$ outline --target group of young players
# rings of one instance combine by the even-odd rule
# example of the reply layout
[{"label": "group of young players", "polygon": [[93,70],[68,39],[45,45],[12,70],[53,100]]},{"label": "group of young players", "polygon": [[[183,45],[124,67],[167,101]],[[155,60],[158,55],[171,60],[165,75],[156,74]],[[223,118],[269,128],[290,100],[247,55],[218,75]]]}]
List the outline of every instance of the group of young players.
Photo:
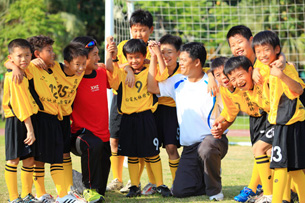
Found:
[{"label": "group of young players", "polygon": [[[206,50],[202,44],[194,42],[183,44],[180,37],[169,35],[162,36],[158,42],[148,40],[153,31],[153,17],[148,11],[136,10],[129,19],[132,39],[123,41],[117,47],[111,36],[107,38],[105,65],[99,63],[97,42],[89,37],[77,37],[63,50],[64,64],[55,62],[52,46],[53,40],[44,36],[35,36],[28,39],[15,39],[9,43],[9,58],[4,65],[8,68],[5,79],[3,105],[7,119],[5,132],[6,148],[6,160],[5,177],[9,193],[9,202],[54,202],[54,198],[46,192],[44,185],[44,163],[51,164],[50,171],[58,193],[57,202],[83,202],[82,198],[70,190],[73,184],[70,151],[81,156],[82,180],[86,188],[83,193],[85,202],[103,202],[105,191],[123,189],[122,172],[124,156],[128,156],[128,166],[130,181],[126,197],[131,197],[159,193],[164,196],[186,197],[200,195],[208,195],[210,200],[223,200],[221,177],[221,159],[226,155],[228,148],[227,129],[234,121],[240,110],[250,115],[250,132],[255,160],[250,183],[234,199],[240,202],[245,202],[256,196],[257,188],[262,184],[263,194],[254,202],[290,202],[290,190],[297,192],[300,202],[304,201],[305,176],[302,170],[305,164],[301,133],[304,127],[305,114],[302,102],[299,98],[305,85],[292,64],[286,63],[285,57],[282,53],[278,37],[271,31],[262,31],[253,37],[250,29],[244,26],[234,26],[228,32],[227,39],[234,57],[230,58],[220,57],[212,60],[211,69],[207,71],[203,69],[206,58]],[[171,190],[163,184],[162,170],[159,146],[165,147],[168,154],[173,183]],[[115,92],[110,114],[110,123],[108,123],[108,115],[106,89],[111,87]],[[17,188],[17,167],[19,160],[23,160],[21,174],[22,192],[20,197]],[[141,191],[140,179],[145,165],[150,183]],[[111,163],[113,179],[106,188]],[[33,181],[36,189],[36,199],[31,193]],[[176,149],[183,146],[181,157]],[[215,79],[220,87],[218,92]]]}]

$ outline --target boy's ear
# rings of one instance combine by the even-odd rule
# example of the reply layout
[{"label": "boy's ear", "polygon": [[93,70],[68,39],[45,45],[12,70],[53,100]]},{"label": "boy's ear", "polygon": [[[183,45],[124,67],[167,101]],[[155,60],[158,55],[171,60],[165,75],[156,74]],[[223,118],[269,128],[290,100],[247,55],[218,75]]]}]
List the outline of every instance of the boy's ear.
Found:
[{"label": "boy's ear", "polygon": [[253,37],[252,35],[249,39],[250,44],[252,45]]},{"label": "boy's ear", "polygon": [[38,58],[39,58],[39,56],[40,52],[37,50],[35,50],[34,53],[35,57]]},{"label": "boy's ear", "polygon": [[248,70],[248,71],[252,76],[253,68],[251,65]]},{"label": "boy's ear", "polygon": [[152,34],[154,29],[153,25],[150,29],[150,34]]},{"label": "boy's ear", "polygon": [[12,56],[10,55],[8,55],[8,59],[11,60],[12,60]]},{"label": "boy's ear", "polygon": [[278,44],[275,48],[275,53],[278,54],[280,53],[281,49],[279,45]]},{"label": "boy's ear", "polygon": [[70,64],[69,63],[67,60],[64,60],[64,65],[67,67],[69,67]]}]

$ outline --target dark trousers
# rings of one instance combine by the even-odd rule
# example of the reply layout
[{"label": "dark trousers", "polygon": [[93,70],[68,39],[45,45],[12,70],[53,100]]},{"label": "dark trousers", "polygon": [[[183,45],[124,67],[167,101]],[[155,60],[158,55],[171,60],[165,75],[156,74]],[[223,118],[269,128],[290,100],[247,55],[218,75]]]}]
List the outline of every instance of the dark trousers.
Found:
[{"label": "dark trousers", "polygon": [[216,139],[211,135],[205,137],[201,143],[196,143],[190,146],[185,146],[183,149],[173,185],[173,195],[176,197],[185,197],[203,195],[213,196],[221,192],[222,188],[221,181],[221,159],[226,155],[228,148],[228,139],[224,134],[221,139]]},{"label": "dark trousers", "polygon": [[111,156],[110,143],[108,142],[104,142],[99,138],[94,135],[88,130],[83,130],[82,132],[72,135],[71,144],[71,151],[75,154],[81,156],[82,180],[86,188],[92,189],[96,189],[101,195],[105,195],[106,185],[107,185],[108,177],[110,169],[110,154]]}]

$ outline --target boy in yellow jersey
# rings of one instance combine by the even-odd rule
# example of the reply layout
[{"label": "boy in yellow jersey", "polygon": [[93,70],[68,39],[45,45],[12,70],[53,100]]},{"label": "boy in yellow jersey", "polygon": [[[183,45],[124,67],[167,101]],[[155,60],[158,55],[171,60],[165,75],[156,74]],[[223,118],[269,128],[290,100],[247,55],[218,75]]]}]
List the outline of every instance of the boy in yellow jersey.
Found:
[{"label": "boy in yellow jersey", "polygon": [[304,156],[305,150],[301,143],[305,141],[300,132],[304,131],[304,126],[305,112],[303,104],[299,101],[298,97],[302,94],[304,82],[299,77],[294,67],[287,65],[283,71],[275,66],[268,67],[278,56],[280,52],[279,40],[274,36],[269,35],[268,37],[263,36],[258,36],[258,42],[252,41],[256,51],[256,46],[267,45],[272,45],[271,55],[266,54],[262,57],[270,58],[267,66],[261,66],[260,72],[263,77],[263,81],[262,85],[254,85],[252,78],[252,64],[246,57],[240,56],[230,58],[225,65],[224,72],[229,78],[233,85],[247,92],[252,102],[253,101],[266,111],[269,111],[268,120],[274,126],[274,137],[272,145],[272,154],[270,167],[275,169],[274,173],[273,192],[271,195],[264,195],[255,202],[282,202],[282,198],[287,180],[287,171],[297,184],[296,189],[300,198],[304,199],[304,190],[305,176],[301,169],[304,169]]},{"label": "boy in yellow jersey", "polygon": [[51,38],[41,35],[39,36],[35,36],[28,39],[32,47],[33,54],[32,58],[41,58],[47,67],[46,70],[37,67],[31,63],[26,71],[26,73],[29,79],[31,93],[33,97],[38,105],[39,109],[37,116],[37,126],[38,126],[36,135],[37,143],[37,152],[35,157],[34,178],[34,182],[37,194],[36,195],[38,200],[46,202],[53,202],[54,200],[52,196],[45,191],[44,178],[44,167],[45,163],[50,163],[51,165],[50,169],[52,178],[57,190],[58,196],[55,200],[60,203],[68,200],[74,202],[78,202],[74,196],[68,194],[65,182],[63,167],[63,151],[64,147],[62,131],[60,124],[60,120],[62,120],[62,111],[59,105],[59,100],[57,83],[54,77],[52,69],[56,66],[60,65],[56,62],[54,62],[54,56],[52,45],[54,42]]},{"label": "boy in yellow jersey", "polygon": [[[5,178],[9,194],[9,202],[14,202],[14,203],[26,201],[27,202],[38,202],[31,193],[33,181],[32,178],[33,174],[35,146],[35,137],[33,123],[35,126],[35,115],[38,111],[38,107],[31,94],[30,95],[28,78],[25,76],[19,85],[12,81],[12,70],[7,70],[9,71],[5,74],[3,102],[2,104],[6,120],[5,131],[6,166],[5,167]],[[31,50],[31,45],[24,39],[14,39],[8,44],[9,57],[8,55],[9,60],[24,71],[30,63],[32,55]],[[21,197],[19,196],[17,186],[17,166],[20,160],[24,161],[21,171],[21,176],[22,190]]]},{"label": "boy in yellow jersey", "polygon": [[305,197],[305,191],[304,186],[305,176],[300,169],[304,169],[304,150],[293,151],[304,147],[298,143],[305,143],[301,140],[298,139],[303,135],[305,115],[304,105],[300,101],[299,96],[303,94],[304,82],[299,78],[298,73],[293,65],[287,64],[283,70],[272,64],[278,57],[281,52],[280,41],[277,35],[271,31],[262,31],[255,35],[253,39],[253,47],[258,60],[265,64],[261,68],[261,75],[264,76],[269,77],[270,101],[271,110],[268,118],[271,124],[275,124],[274,131],[273,152],[270,167],[275,169],[274,175],[273,194],[272,202],[277,202],[283,200],[289,203],[290,197],[283,196],[285,185],[289,192],[290,190],[290,183],[285,183],[285,176],[288,174],[295,184],[296,190],[299,197],[299,202],[303,202]]},{"label": "boy in yellow jersey", "polygon": [[155,177],[157,187],[156,191],[160,193],[165,197],[170,196],[170,192],[167,186],[163,185],[161,160],[159,156],[159,143],[155,121],[153,114],[157,107],[158,102],[156,97],[147,91],[147,82],[148,68],[143,64],[146,57],[147,49],[145,42],[140,39],[130,39],[123,47],[123,52],[130,66],[134,69],[135,77],[135,86],[131,88],[124,84],[126,73],[118,67],[117,63],[112,64],[112,59],[116,57],[116,46],[112,43],[107,47],[106,67],[109,72],[109,82],[112,88],[118,92],[118,111],[123,114],[119,134],[119,141],[118,154],[121,155],[128,156],[128,165],[129,173],[132,185],[129,192],[126,196],[130,197],[141,196],[141,191],[139,187],[139,157],[146,158],[150,163],[153,174]]},{"label": "boy in yellow jersey", "polygon": [[[112,101],[110,113],[110,131],[111,137],[110,139],[112,155],[111,158],[111,167],[113,175],[113,179],[111,183],[109,183],[107,187],[107,191],[115,190],[119,190],[124,193],[129,191],[127,190],[130,186],[130,180],[123,189],[122,174],[124,157],[117,154],[118,144],[118,134],[120,126],[122,116],[118,113],[116,104],[117,102],[117,97],[118,96],[114,95]],[[153,32],[153,17],[150,12],[143,10],[137,10],[132,13],[129,22],[131,35],[133,39],[141,39],[147,44],[150,36]],[[152,190],[156,187],[156,183],[150,167],[149,163],[146,162],[146,168],[150,183],[147,184],[143,189],[142,194],[147,195],[152,194],[156,191]],[[129,63],[123,53],[123,47],[127,40],[121,42],[118,46],[118,52],[116,60],[120,68],[124,68]],[[144,168],[144,159],[140,158],[140,178]],[[132,87],[134,84],[134,78],[132,79],[127,79],[126,82]],[[149,62],[150,54],[147,47],[147,51],[145,63]]]},{"label": "boy in yellow jersey", "polygon": [[[239,195],[234,198],[236,201],[243,202],[247,201],[256,191],[256,185],[258,185],[260,179],[264,185],[264,193],[268,195],[272,194],[272,180],[268,178],[271,173],[270,169],[267,169],[267,162],[260,161],[262,158],[267,161],[267,152],[269,157],[269,154],[268,148],[271,147],[264,142],[258,141],[255,148],[253,148],[255,155],[257,151],[258,157],[254,161],[254,165],[251,180],[248,186],[241,190]],[[252,42],[253,38],[251,30],[247,27],[243,25],[239,25],[237,26],[233,26],[228,32],[226,37],[232,53],[235,56],[246,56],[250,60],[253,65],[254,69],[253,74],[253,79],[259,83],[260,83],[260,77],[258,73],[260,62],[256,60],[254,52],[252,48]],[[285,57],[281,54],[279,58],[272,63],[279,67],[286,65],[285,64]],[[253,131],[257,133],[257,136],[262,136],[258,134],[261,131]],[[253,116],[253,124],[256,123]],[[263,181],[261,175],[265,176]],[[266,130],[261,132],[266,134]],[[262,125],[264,125],[262,121],[260,120]],[[257,163],[259,164],[257,168]],[[266,114],[265,116],[267,121]],[[259,118],[262,119],[263,117]]]}]

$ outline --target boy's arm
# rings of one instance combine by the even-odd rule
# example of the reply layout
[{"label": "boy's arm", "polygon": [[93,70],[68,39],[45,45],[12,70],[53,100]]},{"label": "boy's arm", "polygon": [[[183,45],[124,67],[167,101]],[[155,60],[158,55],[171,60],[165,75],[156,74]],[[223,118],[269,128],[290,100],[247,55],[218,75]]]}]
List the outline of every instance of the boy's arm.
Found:
[{"label": "boy's arm", "polygon": [[125,81],[125,84],[129,86],[131,88],[134,86],[135,82],[135,77],[133,69],[132,70],[131,66],[127,65],[124,67],[124,70],[127,74]]},{"label": "boy's arm", "polygon": [[155,79],[156,73],[157,61],[157,57],[150,46],[149,45],[149,49],[151,54],[151,58],[149,67],[148,78],[148,91],[154,94],[159,94],[160,92],[160,91],[157,80]]},{"label": "boy's arm", "polygon": [[219,88],[214,77],[214,75],[213,75],[211,70],[210,69],[206,72],[208,76],[208,87],[207,92],[210,93],[211,96],[217,96],[215,95],[219,92]]},{"label": "boy's arm", "polygon": [[222,136],[224,131],[228,128],[229,128],[230,124],[231,126],[233,122],[229,122],[225,120],[221,122],[214,122],[213,127],[211,130],[211,132],[214,137],[214,138],[219,139],[221,139]]},{"label": "boy's arm", "polygon": [[[106,68],[110,73],[113,73],[114,68],[113,65],[113,61],[112,60],[116,58],[117,54],[117,48],[114,42],[113,43],[113,38],[114,37],[110,36],[106,38],[107,43],[106,48],[106,58],[105,62]],[[114,62],[116,64],[117,66],[117,62]]]},{"label": "boy's arm", "polygon": [[25,140],[24,139],[24,143],[28,145],[32,145],[36,139],[34,133],[33,126],[31,121],[31,117],[28,117],[28,118],[24,120],[25,126],[27,130],[27,136]]},{"label": "boy's arm", "polygon": [[12,81],[18,84],[20,84],[22,82],[24,74],[24,71],[21,69],[10,60],[7,60],[4,64],[4,66],[8,69],[12,70]]},{"label": "boy's arm", "polygon": [[271,67],[275,67],[279,68],[283,70],[285,68],[286,64],[286,59],[285,55],[281,52],[277,60],[273,61],[270,65]]}]

